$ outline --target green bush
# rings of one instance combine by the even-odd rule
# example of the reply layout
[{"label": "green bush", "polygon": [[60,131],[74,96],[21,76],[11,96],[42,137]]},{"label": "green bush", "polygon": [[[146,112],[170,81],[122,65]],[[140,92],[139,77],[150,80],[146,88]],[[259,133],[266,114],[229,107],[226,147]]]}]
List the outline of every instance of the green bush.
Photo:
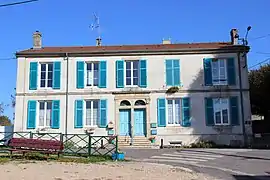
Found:
[{"label": "green bush", "polygon": [[217,144],[215,142],[211,141],[208,141],[202,140],[196,143],[192,143],[190,146],[190,148],[212,148],[217,147]]}]

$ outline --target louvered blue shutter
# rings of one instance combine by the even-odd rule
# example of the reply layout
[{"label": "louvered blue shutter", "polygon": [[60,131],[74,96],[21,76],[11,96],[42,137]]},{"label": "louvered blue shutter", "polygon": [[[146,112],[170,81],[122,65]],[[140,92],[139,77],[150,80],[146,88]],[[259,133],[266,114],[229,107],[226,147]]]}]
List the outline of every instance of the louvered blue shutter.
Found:
[{"label": "louvered blue shutter", "polygon": [[169,86],[173,86],[173,61],[171,60],[167,60],[165,61],[166,73],[166,85]]},{"label": "louvered blue shutter", "polygon": [[106,61],[100,61],[99,66],[99,88],[106,88],[107,77],[107,73],[106,70],[107,72],[107,67],[106,63],[107,65]]},{"label": "louvered blue shutter", "polygon": [[147,61],[145,60],[141,60],[139,61],[140,65],[139,68],[140,66],[140,79],[139,83],[140,87],[145,88],[147,87]]},{"label": "louvered blue shutter", "polygon": [[190,98],[186,97],[187,98],[183,98],[182,101],[182,125],[183,127],[187,127],[191,126],[190,117]]},{"label": "louvered blue shutter", "polygon": [[36,62],[30,62],[30,66],[29,81],[29,90],[35,90],[37,89],[37,85],[38,71],[38,63]]},{"label": "louvered blue shutter", "polygon": [[74,127],[77,128],[82,128],[83,126],[83,100],[76,100],[75,103],[75,112],[74,123]]},{"label": "louvered blue shutter", "polygon": [[204,82],[206,86],[212,86],[212,69],[211,65],[212,59],[210,58],[206,58],[203,60],[204,68]]},{"label": "louvered blue shutter", "polygon": [[106,128],[107,124],[107,101],[106,99],[102,99],[101,101],[100,99],[100,118],[99,127],[102,128]]},{"label": "louvered blue shutter", "polygon": [[52,119],[51,128],[55,129],[59,129],[60,123],[60,101],[58,100],[53,100],[52,103]]},{"label": "louvered blue shutter", "polygon": [[239,121],[239,113],[238,102],[238,98],[236,97],[230,97],[230,113],[231,125],[235,125],[236,126],[240,124]]},{"label": "louvered blue shutter", "polygon": [[82,61],[77,61],[77,74],[76,72],[77,76],[77,88],[79,89],[83,89],[84,87],[84,67],[85,63]]},{"label": "louvered blue shutter", "polygon": [[123,88],[124,86],[124,61],[122,60],[117,60],[116,63],[116,87],[119,88]]},{"label": "louvered blue shutter", "polygon": [[60,61],[58,62],[54,62],[53,65],[53,89],[60,89],[61,79],[61,63]]},{"label": "louvered blue shutter", "polygon": [[205,98],[205,117],[206,125],[209,126],[213,126],[215,124],[214,119],[214,114],[213,103],[213,99],[211,98]]},{"label": "louvered blue shutter", "polygon": [[234,58],[230,58],[228,59],[227,60],[227,69],[228,81],[228,85],[236,85],[236,76],[235,63]]},{"label": "louvered blue shutter", "polygon": [[176,86],[180,86],[180,61],[178,60],[173,60],[173,82],[174,80],[173,85]]},{"label": "louvered blue shutter", "polygon": [[166,102],[165,98],[161,98],[157,99],[157,113],[158,123],[158,127],[166,127]]},{"label": "louvered blue shutter", "polygon": [[29,100],[28,103],[28,108],[27,123],[27,129],[35,129],[36,125],[36,106],[37,102],[32,100]]}]

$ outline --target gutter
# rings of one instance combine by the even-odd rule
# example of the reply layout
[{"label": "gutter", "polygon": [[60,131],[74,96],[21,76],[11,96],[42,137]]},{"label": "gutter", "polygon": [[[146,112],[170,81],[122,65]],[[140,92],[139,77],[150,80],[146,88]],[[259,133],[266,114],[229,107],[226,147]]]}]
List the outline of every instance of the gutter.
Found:
[{"label": "gutter", "polygon": [[246,134],[245,124],[244,113],[243,100],[243,96],[242,81],[242,68],[240,62],[240,53],[239,51],[237,55],[238,61],[238,66],[239,78],[240,98],[241,113],[242,127],[242,131],[244,140],[244,144],[246,147],[247,143],[247,139]]},{"label": "gutter", "polygon": [[64,60],[68,61],[67,62],[66,69],[66,91],[65,95],[66,99],[65,100],[66,104],[65,102],[66,107],[65,112],[66,110],[65,117],[65,134],[67,137],[68,131],[68,94],[69,86],[68,82],[69,76],[69,58],[68,53],[65,53]]}]

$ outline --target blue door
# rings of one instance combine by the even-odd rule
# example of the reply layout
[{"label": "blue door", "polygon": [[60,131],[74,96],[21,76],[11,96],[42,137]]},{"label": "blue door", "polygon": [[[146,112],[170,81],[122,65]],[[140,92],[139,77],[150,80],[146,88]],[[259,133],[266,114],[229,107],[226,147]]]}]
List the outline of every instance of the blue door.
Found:
[{"label": "blue door", "polygon": [[131,132],[130,134],[131,131],[130,124],[131,121],[130,110],[126,110],[126,109],[124,110],[119,110],[120,112],[120,135],[123,136],[130,136]]},{"label": "blue door", "polygon": [[145,109],[135,109],[134,112],[134,135],[137,136],[146,136],[146,113]]}]

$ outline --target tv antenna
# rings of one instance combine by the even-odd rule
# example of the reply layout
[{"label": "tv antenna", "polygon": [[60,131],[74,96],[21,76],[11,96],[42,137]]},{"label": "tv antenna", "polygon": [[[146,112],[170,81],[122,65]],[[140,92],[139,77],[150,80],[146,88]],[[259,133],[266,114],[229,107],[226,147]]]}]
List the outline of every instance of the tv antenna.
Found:
[{"label": "tv antenna", "polygon": [[93,30],[97,30],[97,32],[98,36],[96,40],[96,44],[97,46],[101,46],[101,38],[100,25],[99,18],[97,14],[95,12],[94,14],[94,20],[92,24],[91,25],[91,29]]}]

